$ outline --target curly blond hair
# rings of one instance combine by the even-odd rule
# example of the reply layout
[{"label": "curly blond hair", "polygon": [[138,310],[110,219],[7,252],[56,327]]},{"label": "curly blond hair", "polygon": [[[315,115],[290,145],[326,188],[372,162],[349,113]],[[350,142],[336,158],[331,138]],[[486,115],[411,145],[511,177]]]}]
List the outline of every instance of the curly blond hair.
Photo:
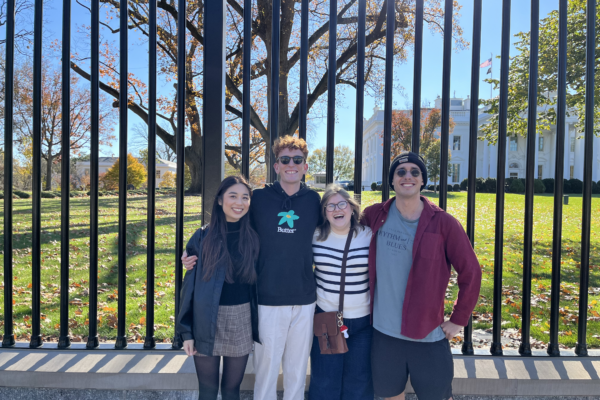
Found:
[{"label": "curly blond hair", "polygon": [[295,150],[299,150],[303,153],[305,158],[307,158],[309,153],[306,141],[303,139],[293,136],[284,136],[276,139],[273,146],[273,152],[276,158],[279,157],[279,153],[284,149]]}]

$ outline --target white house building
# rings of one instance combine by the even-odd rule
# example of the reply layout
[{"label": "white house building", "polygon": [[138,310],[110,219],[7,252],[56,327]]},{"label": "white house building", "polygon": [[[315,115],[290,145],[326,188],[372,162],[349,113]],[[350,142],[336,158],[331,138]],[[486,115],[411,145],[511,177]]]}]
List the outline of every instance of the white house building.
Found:
[{"label": "white house building", "polygon": [[[156,186],[158,187],[165,173],[169,171],[174,174],[176,174],[177,163],[161,159],[156,159]],[[110,167],[111,167],[118,161],[119,157],[99,157],[99,174],[106,173]],[[79,161],[75,163],[75,168],[77,176],[89,175],[91,167],[90,161]],[[138,161],[143,162],[142,160],[138,159]]]},{"label": "white house building", "polygon": [[[450,114],[455,124],[449,139],[449,147],[451,152],[450,169],[448,173],[448,184],[459,183],[468,176],[469,144],[469,129],[470,99],[452,98],[450,102]],[[365,190],[370,190],[372,182],[381,181],[383,160],[382,152],[384,111],[375,106],[373,116],[364,122],[363,139],[363,157],[362,184]],[[577,117],[571,116],[566,119],[565,146],[564,179],[574,178],[583,180],[584,141],[582,135],[576,132],[574,126]],[[549,131],[537,135],[535,154],[535,177],[540,179],[554,178],[556,154],[556,127],[552,126]],[[524,178],[526,163],[526,138],[522,136],[509,136],[507,139],[505,176]],[[497,145],[489,145],[488,141],[477,140],[477,178],[497,178]],[[592,181],[600,181],[600,137],[594,136]],[[484,125],[491,116],[479,110],[479,125]],[[435,100],[435,108],[441,108],[441,97]]]}]

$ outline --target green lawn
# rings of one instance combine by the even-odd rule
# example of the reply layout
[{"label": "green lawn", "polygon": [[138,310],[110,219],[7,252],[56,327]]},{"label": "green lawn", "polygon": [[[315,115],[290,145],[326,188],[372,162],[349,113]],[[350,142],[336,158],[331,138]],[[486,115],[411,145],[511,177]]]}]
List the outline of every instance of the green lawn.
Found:
[{"label": "green lawn", "polygon": [[[175,196],[157,195],[156,242],[155,336],[160,340],[170,340],[173,334],[174,294]],[[128,334],[132,340],[141,341],[145,333],[146,227],[146,196],[128,197],[127,321]],[[535,197],[532,303],[532,337],[547,343],[549,328],[553,199],[550,194]],[[117,284],[117,261],[118,197],[101,197],[99,220],[99,334],[104,341],[116,338]],[[71,203],[71,242],[70,329],[75,340],[83,340],[87,333],[89,262],[89,198],[72,198]],[[562,344],[571,347],[576,343],[579,287],[581,196],[570,196],[570,205],[564,206],[560,338]],[[47,340],[57,340],[59,319],[60,239],[60,199],[42,199],[42,333]],[[523,195],[506,194],[502,320],[504,328],[520,328],[524,202]],[[31,330],[31,199],[14,199],[14,311],[15,333],[19,340],[27,340]],[[481,299],[475,310],[475,328],[491,328],[493,278],[495,194],[477,194],[476,225],[476,251],[484,272]],[[600,347],[600,255],[597,250],[600,243],[600,198],[594,197],[592,204],[592,232],[588,327],[588,342],[591,347]],[[185,197],[185,241],[200,225],[200,197]],[[448,194],[448,211],[466,225],[466,192]],[[380,201],[381,192],[364,192],[363,207]],[[449,314],[458,288],[455,284],[449,288],[446,310]],[[3,325],[3,298],[0,302],[0,325]],[[0,201],[0,220],[4,216]]]}]

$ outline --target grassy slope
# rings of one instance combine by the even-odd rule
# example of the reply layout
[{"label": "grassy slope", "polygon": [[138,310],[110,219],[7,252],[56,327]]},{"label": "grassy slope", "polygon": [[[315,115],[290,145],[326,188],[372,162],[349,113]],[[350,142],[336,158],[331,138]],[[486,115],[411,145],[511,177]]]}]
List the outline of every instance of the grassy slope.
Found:
[{"label": "grassy slope", "polygon": [[[174,304],[175,197],[159,195],[157,199],[156,240],[155,336],[160,340],[170,340],[173,334]],[[128,334],[133,340],[140,341],[145,333],[146,227],[146,197],[138,196],[128,198],[127,320]],[[104,339],[115,339],[116,333],[118,197],[101,197],[100,201],[99,232],[99,311],[99,335]],[[532,337],[545,343],[548,339],[553,203],[553,196],[535,196],[532,313]],[[70,327],[75,340],[83,340],[87,333],[89,262],[89,198],[72,198],[71,202]],[[573,346],[576,341],[579,288],[579,258],[581,234],[581,197],[571,196],[569,205],[564,207],[560,339],[564,345]],[[502,313],[503,327],[521,327],[520,313],[521,303],[524,199],[522,195],[506,194]],[[42,334],[51,340],[58,336],[59,310],[60,248],[60,199],[42,199],[42,314]],[[23,341],[30,335],[31,274],[31,199],[14,199],[14,310],[15,334]],[[481,300],[475,310],[475,328],[491,327],[494,252],[495,194],[477,194],[476,223],[476,251],[484,271]],[[600,197],[593,200],[588,337],[589,346],[600,347],[600,256],[597,249],[600,243]],[[199,227],[200,197],[185,197],[185,240]],[[466,226],[466,193],[449,193],[448,210]],[[364,207],[380,200],[380,192],[364,192],[363,197]],[[446,311],[450,312],[458,288],[454,285],[449,288]],[[3,324],[3,300],[0,300],[0,324]]]}]

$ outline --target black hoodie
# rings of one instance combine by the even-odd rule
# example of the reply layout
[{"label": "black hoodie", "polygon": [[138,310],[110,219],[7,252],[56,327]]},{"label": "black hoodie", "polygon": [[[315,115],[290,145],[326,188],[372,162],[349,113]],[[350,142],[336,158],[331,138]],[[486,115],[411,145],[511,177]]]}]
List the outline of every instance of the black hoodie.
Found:
[{"label": "black hoodie", "polygon": [[260,252],[257,266],[258,282],[258,301],[260,305],[275,306],[306,305],[316,302],[316,285],[313,273],[312,239],[316,228],[321,223],[320,200],[318,193],[301,184],[300,191],[290,196],[284,191],[279,182],[275,182],[253,192],[250,210],[251,222],[260,239]]}]

